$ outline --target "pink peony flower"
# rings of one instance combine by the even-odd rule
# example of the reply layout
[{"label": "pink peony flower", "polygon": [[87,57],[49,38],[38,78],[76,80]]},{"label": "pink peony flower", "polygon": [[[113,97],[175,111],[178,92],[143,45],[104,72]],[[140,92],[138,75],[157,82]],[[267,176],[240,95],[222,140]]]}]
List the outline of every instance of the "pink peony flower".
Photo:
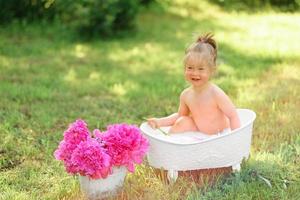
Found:
[{"label": "pink peony flower", "polygon": [[76,148],[79,143],[83,141],[86,141],[89,137],[90,139],[89,129],[88,131],[87,125],[83,120],[79,119],[74,122],[74,123],[70,124],[68,129],[64,132],[64,138],[60,143],[57,149],[54,153],[54,155],[57,160],[61,160],[64,161],[64,164],[67,171],[68,172],[72,174],[77,174],[76,167],[71,161],[71,157],[73,152]]},{"label": "pink peony flower", "polygon": [[107,150],[107,153],[111,156],[112,160],[112,165],[119,166],[125,165],[130,172],[134,172],[134,163],[138,163],[138,164],[142,163],[143,158],[147,151],[149,147],[149,143],[147,139],[143,137],[141,133],[139,128],[133,125],[121,124],[117,124],[108,126],[107,131],[102,134],[98,134],[98,137],[103,140],[104,146]]},{"label": "pink peony flower", "polygon": [[96,128],[93,132],[93,136],[92,138],[85,122],[79,119],[72,123],[64,133],[64,137],[54,154],[55,158],[63,161],[67,172],[73,174],[79,174],[90,177],[94,179],[101,178],[106,178],[112,171],[112,166],[126,166],[129,171],[134,172],[134,163],[142,163],[143,158],[148,150],[149,146],[148,140],[142,136],[138,127],[132,125],[122,124],[117,124],[109,126],[107,131],[103,133]]},{"label": "pink peony flower", "polygon": [[93,134],[95,137],[96,138],[101,138],[101,134],[102,134],[100,130],[98,129],[94,129]]},{"label": "pink peony flower", "polygon": [[94,179],[101,178],[106,178],[109,173],[111,173],[111,159],[110,157],[95,139],[91,138],[87,139],[89,140],[83,141],[81,142],[74,151],[72,155],[71,160],[72,163],[75,167],[76,165],[75,170],[82,175],[88,176]]}]

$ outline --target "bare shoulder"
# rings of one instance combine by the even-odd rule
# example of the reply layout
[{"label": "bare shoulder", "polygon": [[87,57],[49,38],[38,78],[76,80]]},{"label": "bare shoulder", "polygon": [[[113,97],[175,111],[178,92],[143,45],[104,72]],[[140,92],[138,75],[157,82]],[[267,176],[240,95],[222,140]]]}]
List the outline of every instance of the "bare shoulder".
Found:
[{"label": "bare shoulder", "polygon": [[215,97],[222,98],[227,97],[227,96],[223,90],[218,86],[214,84],[213,83],[211,89],[212,87],[212,93],[213,93]]},{"label": "bare shoulder", "polygon": [[188,88],[186,88],[181,92],[180,97],[180,98],[184,98],[190,93],[191,89],[189,86]]}]

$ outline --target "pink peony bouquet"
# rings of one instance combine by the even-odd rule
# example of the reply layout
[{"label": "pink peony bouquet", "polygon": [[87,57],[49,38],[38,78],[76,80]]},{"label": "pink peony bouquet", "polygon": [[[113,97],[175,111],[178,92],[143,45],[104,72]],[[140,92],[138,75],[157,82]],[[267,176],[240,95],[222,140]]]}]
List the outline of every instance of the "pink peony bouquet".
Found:
[{"label": "pink peony bouquet", "polygon": [[126,166],[130,172],[134,172],[134,164],[141,164],[144,156],[149,148],[149,141],[144,137],[142,135],[139,128],[133,125],[123,124],[117,124],[109,125],[106,131],[101,133],[99,129],[95,129],[92,137],[85,122],[79,119],[72,123],[64,133],[64,137],[54,154],[55,158],[63,162],[67,172],[71,174],[79,174],[84,176],[88,176],[93,179],[105,178],[112,173],[112,167]]},{"label": "pink peony bouquet", "polygon": [[102,142],[108,153],[112,159],[112,164],[115,166],[126,166],[129,171],[132,172],[134,171],[134,163],[138,163],[138,164],[142,163],[142,156],[140,155],[145,155],[148,149],[149,145],[148,141],[141,135],[139,128],[133,125],[121,124],[117,124],[108,126],[107,131],[102,134],[96,134],[96,138]]}]

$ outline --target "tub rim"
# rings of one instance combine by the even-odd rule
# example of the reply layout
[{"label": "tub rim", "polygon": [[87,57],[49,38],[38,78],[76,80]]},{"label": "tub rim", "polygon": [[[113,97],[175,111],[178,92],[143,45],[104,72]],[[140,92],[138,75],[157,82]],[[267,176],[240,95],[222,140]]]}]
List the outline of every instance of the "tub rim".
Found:
[{"label": "tub rim", "polygon": [[158,138],[148,134],[149,133],[144,132],[142,128],[144,126],[148,126],[147,123],[148,122],[144,122],[140,125],[140,129],[142,132],[144,134],[152,139],[165,143],[166,143],[178,146],[195,145],[202,143],[204,143],[209,142],[213,140],[217,140],[221,138],[226,137],[230,135],[236,134],[247,127],[253,123],[256,118],[256,114],[253,110],[241,108],[237,108],[237,111],[245,111],[251,113],[251,118],[247,123],[246,121],[245,125],[228,133],[223,134],[214,136],[198,141],[196,141],[188,143],[181,143],[173,141],[162,140]]}]

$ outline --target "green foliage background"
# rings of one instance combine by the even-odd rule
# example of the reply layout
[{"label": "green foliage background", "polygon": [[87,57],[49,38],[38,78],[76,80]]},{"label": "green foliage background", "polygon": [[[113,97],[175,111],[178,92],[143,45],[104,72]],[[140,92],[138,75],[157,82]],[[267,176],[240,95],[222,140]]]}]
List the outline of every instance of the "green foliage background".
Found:
[{"label": "green foliage background", "polygon": [[263,9],[270,8],[276,9],[282,11],[295,11],[299,10],[300,6],[300,1],[298,0],[246,0],[242,1],[230,0],[213,0],[211,1],[227,9],[236,10],[259,10]]},{"label": "green foliage background", "polygon": [[[22,21],[28,23],[43,21],[58,21],[63,24],[65,24],[70,28],[76,29],[81,35],[90,37],[98,35],[112,36],[116,32],[123,30],[128,30],[134,28],[134,20],[139,8],[142,4],[139,0],[128,0],[124,1],[120,0],[14,0],[10,1],[0,0],[0,23],[5,24],[9,23],[14,20]],[[147,2],[143,3],[147,5]]]}]

